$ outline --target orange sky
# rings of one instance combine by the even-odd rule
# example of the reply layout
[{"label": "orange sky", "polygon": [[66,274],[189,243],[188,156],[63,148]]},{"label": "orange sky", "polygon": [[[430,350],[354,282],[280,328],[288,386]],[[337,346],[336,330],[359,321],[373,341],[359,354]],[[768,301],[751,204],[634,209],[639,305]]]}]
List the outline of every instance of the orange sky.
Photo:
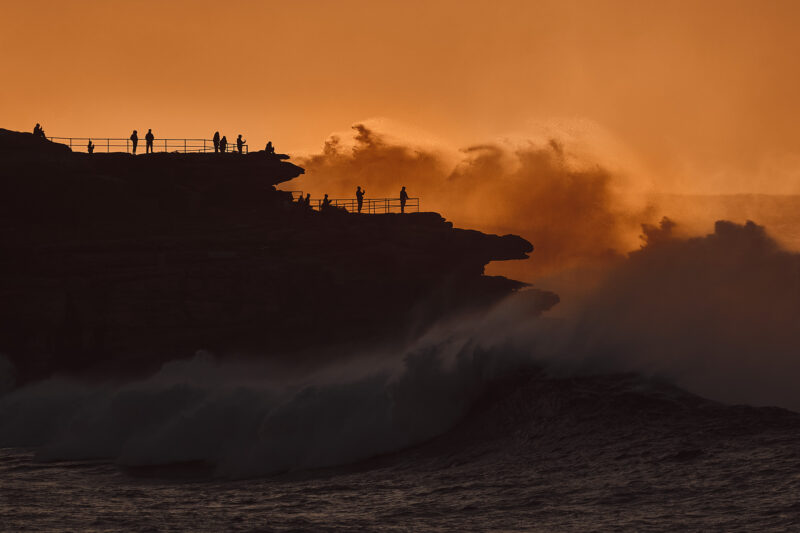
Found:
[{"label": "orange sky", "polygon": [[373,117],[386,117],[461,146],[531,130],[552,122],[584,123],[607,133],[637,158],[637,168],[666,189],[706,192],[800,192],[800,128],[797,123],[800,88],[800,2],[563,1],[319,1],[297,0],[283,2],[117,1],[3,1],[0,5],[0,46],[3,51],[0,127],[27,130],[40,121],[49,135],[126,137],[132,128],[152,130],[161,137],[209,137],[217,128],[231,139],[241,132],[256,149],[272,138],[280,152],[318,151],[329,134]]}]

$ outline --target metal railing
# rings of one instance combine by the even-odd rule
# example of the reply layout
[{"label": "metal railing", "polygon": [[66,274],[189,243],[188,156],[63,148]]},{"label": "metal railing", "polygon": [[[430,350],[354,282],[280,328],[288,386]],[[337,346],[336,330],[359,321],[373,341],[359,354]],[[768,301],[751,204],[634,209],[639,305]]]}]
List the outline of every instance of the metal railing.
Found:
[{"label": "metal railing", "polygon": [[[401,203],[399,198],[364,198],[361,213],[364,214],[376,214],[397,213],[401,212]],[[357,199],[353,198],[345,199],[329,199],[331,207],[338,208],[342,208],[349,212],[354,213],[358,213],[358,206]],[[405,212],[419,212],[420,208],[420,198],[417,197],[408,199],[405,205]],[[311,199],[310,206],[313,210],[321,211],[323,199]],[[303,191],[284,191],[291,193],[294,201],[296,202],[303,197]]]},{"label": "metal railing", "polygon": [[[94,152],[121,152],[132,153],[133,143],[129,138],[105,138],[47,137],[50,141],[68,145],[73,151],[88,152],[88,142],[92,141],[94,148]],[[164,139],[158,138],[153,141],[153,152],[203,153],[214,152],[214,144],[212,139]],[[137,154],[146,153],[146,141],[142,136],[137,143]],[[235,140],[228,143],[226,151],[230,153],[239,152]],[[248,153],[248,146],[245,142],[242,147],[242,153]]]}]

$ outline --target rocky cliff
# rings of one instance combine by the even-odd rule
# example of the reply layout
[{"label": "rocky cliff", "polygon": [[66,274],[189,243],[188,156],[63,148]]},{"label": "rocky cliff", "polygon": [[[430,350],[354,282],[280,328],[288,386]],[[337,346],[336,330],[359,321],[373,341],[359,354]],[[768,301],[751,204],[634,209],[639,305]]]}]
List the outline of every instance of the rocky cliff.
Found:
[{"label": "rocky cliff", "polygon": [[[436,320],[465,309],[485,306],[522,287],[520,282],[482,274],[489,261],[527,258],[533,247],[521,237],[488,235],[475,231],[456,229],[436,213],[358,215],[339,212],[320,213],[296,207],[288,194],[273,187],[304,172],[299,166],[260,154],[80,154],[28,134],[0,130],[0,338],[0,353],[11,359],[22,382],[57,372],[111,374],[151,371],[165,360],[188,355],[199,349],[263,357],[291,352],[307,358],[317,347],[376,343],[418,333]],[[535,305],[543,309],[557,301],[554,294],[531,292]]]}]

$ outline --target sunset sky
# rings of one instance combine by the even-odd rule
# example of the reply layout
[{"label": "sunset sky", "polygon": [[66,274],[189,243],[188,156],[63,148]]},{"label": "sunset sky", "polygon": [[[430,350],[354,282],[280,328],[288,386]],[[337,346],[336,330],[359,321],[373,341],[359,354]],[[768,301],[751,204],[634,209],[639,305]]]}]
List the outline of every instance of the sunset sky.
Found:
[{"label": "sunset sky", "polygon": [[232,139],[241,132],[255,150],[271,138],[281,152],[298,153],[318,152],[327,137],[356,123],[381,117],[406,128],[404,135],[437,138],[456,147],[553,128],[577,130],[590,143],[619,146],[632,167],[666,189],[699,192],[800,192],[800,128],[797,123],[800,88],[800,4],[793,2],[508,1],[288,1],[284,2],[118,1],[3,1],[0,5],[0,42],[3,52],[0,127],[28,131],[40,121],[50,136],[128,137],[131,130],[152,128],[159,137],[207,137],[217,129]]}]

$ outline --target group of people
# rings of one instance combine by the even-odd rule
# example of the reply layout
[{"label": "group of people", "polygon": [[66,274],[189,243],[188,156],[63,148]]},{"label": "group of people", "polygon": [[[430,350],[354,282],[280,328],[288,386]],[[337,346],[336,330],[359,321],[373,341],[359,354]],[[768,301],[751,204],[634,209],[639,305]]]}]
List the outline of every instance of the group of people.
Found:
[{"label": "group of people", "polygon": [[[147,133],[145,136],[146,144],[146,153],[153,153],[153,143],[155,138],[150,128]],[[139,140],[137,130],[133,130],[133,132],[130,138],[132,145],[132,152],[135,156]]]},{"label": "group of people", "polygon": [[[367,191],[360,186],[358,186],[355,193],[356,197],[357,211],[359,214],[362,212],[364,197]],[[401,213],[404,213],[406,204],[409,198],[405,186],[402,186],[399,197]],[[298,207],[310,208],[311,206],[310,194],[306,194],[304,198],[301,194],[297,201]],[[328,194],[325,194],[323,199],[320,204],[320,211],[325,211],[334,207],[331,200],[328,198]]]},{"label": "group of people", "polygon": [[[215,153],[222,153],[227,152],[228,146],[228,141],[225,135],[221,137],[218,131],[214,133],[212,141]],[[146,153],[153,153],[154,150],[153,145],[155,138],[152,129],[148,129],[145,139],[146,143]],[[138,131],[134,129],[129,139],[131,142],[132,153],[136,155],[139,141]],[[243,148],[247,141],[242,138],[242,134],[239,134],[236,140],[236,148],[239,154],[243,154]],[[33,135],[46,139],[44,131],[38,122],[33,129]],[[265,152],[269,155],[275,155],[275,151],[271,141],[266,144]],[[87,150],[89,154],[93,153],[95,146],[90,139],[87,145]]]},{"label": "group of people", "polygon": [[[223,153],[227,152],[228,142],[226,135],[221,137],[218,131],[216,131],[213,136],[212,141],[215,153]],[[242,138],[242,134],[239,134],[236,140],[236,144],[238,153],[243,154],[243,146],[248,142]]]},{"label": "group of people", "polygon": [[[226,135],[221,137],[218,131],[214,133],[212,140],[215,153],[223,153],[227,152],[228,142]],[[150,128],[145,136],[146,144],[146,153],[153,153],[153,142],[155,138]],[[132,145],[132,153],[136,154],[138,143],[138,134],[136,130],[134,130],[130,138]],[[237,151],[241,154],[243,153],[243,146],[248,142],[242,138],[242,134],[239,134],[236,140]]]}]

